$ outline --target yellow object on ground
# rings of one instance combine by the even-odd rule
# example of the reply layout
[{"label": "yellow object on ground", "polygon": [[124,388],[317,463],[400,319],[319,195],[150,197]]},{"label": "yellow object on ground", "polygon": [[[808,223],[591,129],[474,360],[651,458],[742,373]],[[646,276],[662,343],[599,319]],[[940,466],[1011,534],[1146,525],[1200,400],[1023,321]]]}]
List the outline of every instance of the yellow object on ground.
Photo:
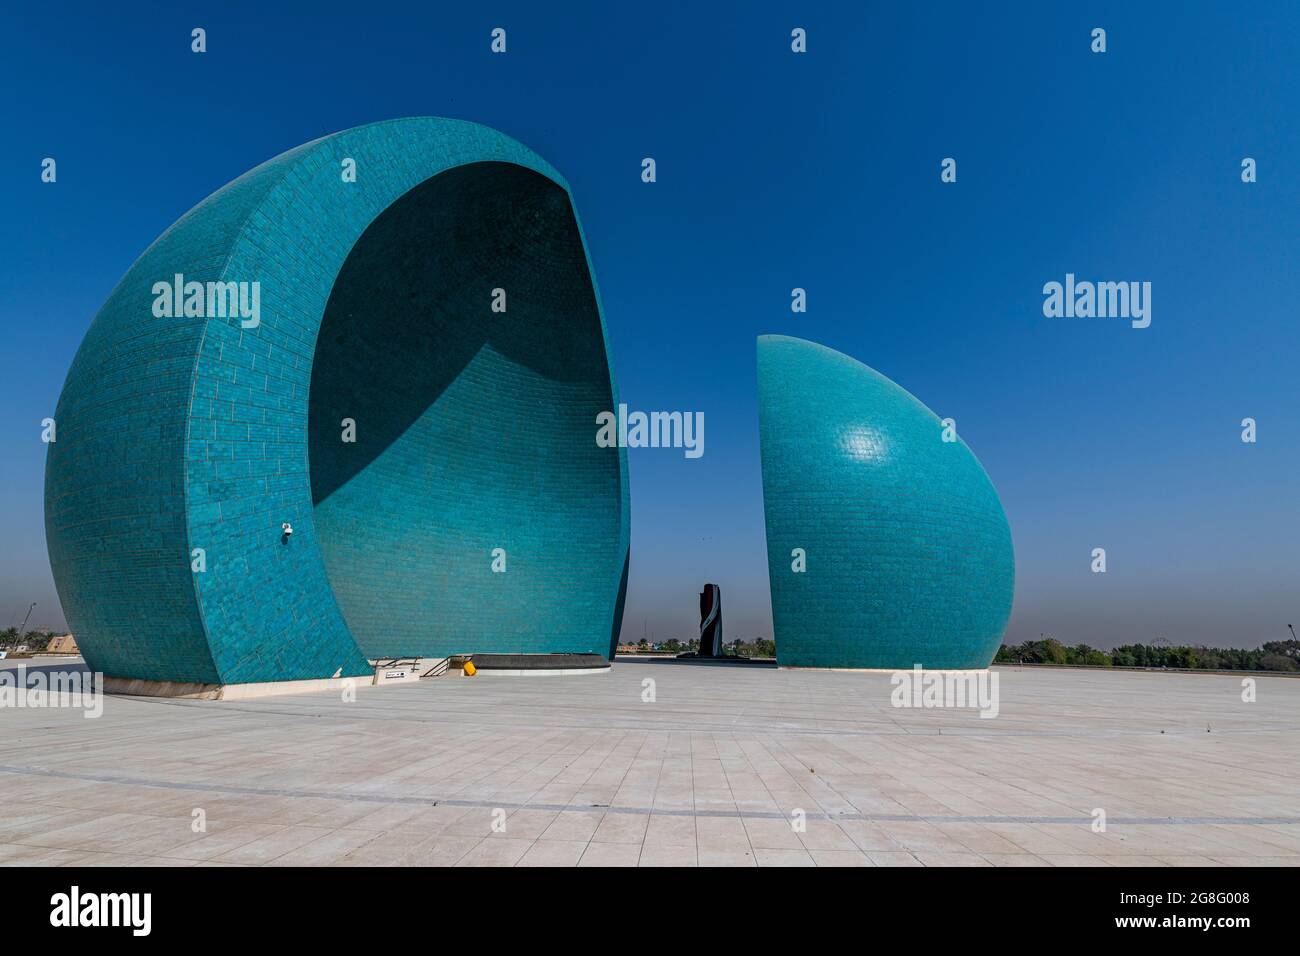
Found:
[{"label": "yellow object on ground", "polygon": [[476,668],[471,661],[466,661],[463,668],[465,676],[474,676],[476,672]]}]

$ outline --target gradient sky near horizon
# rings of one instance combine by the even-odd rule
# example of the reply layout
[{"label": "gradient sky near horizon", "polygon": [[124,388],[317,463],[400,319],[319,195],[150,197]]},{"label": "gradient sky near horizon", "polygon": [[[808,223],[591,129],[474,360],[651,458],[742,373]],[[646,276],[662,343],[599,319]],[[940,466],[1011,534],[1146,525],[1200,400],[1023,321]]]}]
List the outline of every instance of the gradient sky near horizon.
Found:
[{"label": "gradient sky near horizon", "polygon": [[[42,419],[52,414],[71,359],[96,311],[133,260],[182,213],[241,172],[306,140],[378,119],[421,114],[473,119],[512,135],[553,163],[570,181],[600,285],[622,400],[635,409],[704,411],[707,452],[694,461],[673,450],[629,449],[633,558],[623,637],[687,638],[698,631],[697,593],[707,580],[722,585],[725,637],[771,636],[758,447],[754,338],[767,331],[805,337],[850,354],[898,382],[956,425],[989,472],[1010,518],[1017,558],[1016,598],[1007,642],[1048,635],[1105,648],[1132,641],[1255,646],[1300,625],[1300,314],[1300,82],[1300,8],[1288,3],[1218,4],[712,4],[339,4],[7,5],[0,15],[0,70],[7,114],[0,174],[0,628],[17,623],[34,600],[33,626],[63,626],[44,544]],[[1141,331],[1118,319],[1044,318],[1042,286],[1070,272],[1082,279],[1152,282],[1152,326]],[[489,32],[506,28],[510,52],[491,55]],[[790,30],[808,30],[808,54],[790,53]],[[808,313],[790,312],[790,289],[807,288]],[[58,183],[39,182],[43,157],[58,159]],[[192,27],[207,29],[208,53],[190,53]],[[1092,548],[1107,548],[1108,573],[1090,573]],[[640,182],[642,157],[657,159],[658,183]],[[958,182],[940,183],[942,158],[958,160]],[[1240,441],[1242,418],[1258,420],[1258,443]],[[1258,183],[1241,182],[1242,157],[1258,161]],[[1106,28],[1108,52],[1092,54],[1090,30]]]}]

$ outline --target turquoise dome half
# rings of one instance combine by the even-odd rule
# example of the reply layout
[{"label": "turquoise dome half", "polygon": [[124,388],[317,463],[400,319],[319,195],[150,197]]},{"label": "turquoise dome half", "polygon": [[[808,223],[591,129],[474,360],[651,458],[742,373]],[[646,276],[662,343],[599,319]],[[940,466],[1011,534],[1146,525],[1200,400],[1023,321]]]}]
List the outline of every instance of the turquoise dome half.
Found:
[{"label": "turquoise dome half", "polygon": [[372,674],[368,659],[477,653],[590,652],[610,657],[620,628],[628,567],[629,523],[626,451],[595,445],[597,415],[618,405],[599,293],[568,185],[549,163],[513,139],[477,123],[441,118],[412,118],[365,125],[304,144],[249,171],[187,212],[142,254],[108,297],[77,352],[59,402],[46,471],[46,530],[53,573],[67,618],[90,667],[111,677],[207,684],[277,682]]},{"label": "turquoise dome half", "polygon": [[1014,560],[1010,528],[995,489],[979,461],[962,440],[944,441],[944,425],[937,415],[896,383],[847,355],[799,338],[770,335],[758,339],[758,375],[763,492],[775,636],[779,665],[800,667],[973,669],[988,667],[1000,643],[1010,614],[1014,587]]}]

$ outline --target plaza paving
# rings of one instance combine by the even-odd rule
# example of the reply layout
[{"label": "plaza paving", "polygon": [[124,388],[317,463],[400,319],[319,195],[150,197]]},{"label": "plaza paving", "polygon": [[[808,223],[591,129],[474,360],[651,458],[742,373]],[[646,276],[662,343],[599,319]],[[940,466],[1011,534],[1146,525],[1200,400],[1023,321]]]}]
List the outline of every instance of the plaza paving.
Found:
[{"label": "plaza paving", "polygon": [[[100,719],[85,719],[79,709],[0,709],[0,865],[430,865],[684,866],[1295,865],[1300,859],[1300,679],[1258,678],[1256,702],[1242,702],[1240,676],[1000,668],[1001,714],[982,720],[976,711],[891,708],[889,676],[620,660],[609,674],[566,677],[447,677],[394,687],[360,687],[352,703],[331,692],[230,703],[110,697]],[[1090,827],[1095,807],[1107,813],[1104,833]],[[644,679],[654,678],[655,702],[642,702]],[[806,831],[791,827],[791,813],[806,812]],[[192,829],[196,809],[206,817],[206,834]]]}]

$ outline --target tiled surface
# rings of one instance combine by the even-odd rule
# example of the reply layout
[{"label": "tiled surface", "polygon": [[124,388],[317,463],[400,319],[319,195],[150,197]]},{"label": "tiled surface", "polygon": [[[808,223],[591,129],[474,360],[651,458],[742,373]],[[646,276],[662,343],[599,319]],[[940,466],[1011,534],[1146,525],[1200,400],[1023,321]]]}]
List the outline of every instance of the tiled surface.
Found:
[{"label": "tiled surface", "polygon": [[[565,678],[446,678],[387,688],[359,688],[355,703],[322,693],[237,703],[110,698],[100,719],[86,720],[79,710],[0,709],[1,864],[588,866],[1152,866],[1284,864],[1300,863],[1300,680],[1259,678],[1255,703],[1242,703],[1238,677],[1000,669],[1001,714],[990,721],[972,711],[892,709],[888,676],[619,660],[609,675]],[[1094,808],[1106,809],[1108,829],[1095,834],[1089,826]],[[656,703],[642,703],[642,680],[655,679]],[[802,833],[787,822],[797,808],[808,816]],[[207,833],[191,829],[195,809],[206,814]]]},{"label": "tiled surface", "polygon": [[[587,652],[608,656],[627,541],[620,533],[627,514],[620,451],[595,444],[597,414],[615,407],[601,321],[579,231],[565,191],[543,176],[517,165],[484,162],[444,172],[410,191],[374,221],[350,251],[327,305],[312,366],[307,429],[314,522],[329,579],[351,633],[367,657],[445,657],[455,653]],[[506,313],[490,312],[494,287],[508,292]],[[356,422],[355,442],[341,442],[340,421]],[[505,572],[492,570],[492,553],[499,547],[506,555]]]},{"label": "tiled surface", "polygon": [[[68,623],[91,663],[111,677],[243,684],[364,674],[368,671],[331,590],[315,521],[308,465],[308,397],[316,338],[336,279],[358,237],[401,196],[440,173],[475,163],[513,163],[568,188],[552,167],[516,141],[476,123],[419,117],[371,124],[314,141],[270,160],[207,198],[179,220],[135,262],[104,304],[76,355],[57,408],[58,440],[49,446],[46,477],[46,530],[54,575]],[[532,452],[552,483],[528,485],[533,472],[515,471],[511,514],[529,513],[537,535],[528,539],[519,520],[503,531],[519,575],[495,575],[497,586],[561,573],[600,595],[602,651],[617,631],[628,538],[626,454],[609,449],[599,479],[578,493],[602,497],[586,506],[607,518],[595,539],[591,523],[566,531],[562,521],[541,519],[562,469],[529,441],[548,441],[558,426],[576,430],[559,384],[540,402],[523,365],[489,361],[493,374],[463,384],[510,391],[509,375],[520,375],[518,402],[505,404],[510,435],[491,431],[501,421],[484,420],[480,440]],[[260,282],[260,326],[242,329],[239,317],[154,317],[154,286],[179,274],[188,282]],[[445,553],[404,538],[408,574],[457,576]],[[539,359],[538,350],[502,331],[507,323],[485,312],[481,318],[497,331],[492,345],[511,359]],[[535,284],[516,297],[514,315],[539,317],[538,301],[555,292],[554,315],[567,312],[563,292]],[[587,352],[604,352],[603,329],[587,288],[582,325]],[[417,301],[405,317],[427,325],[440,305],[456,308],[458,320],[470,320],[454,301]],[[515,251],[535,273],[554,265],[543,251],[520,241]],[[424,603],[416,627],[431,632],[440,610]],[[478,538],[460,542],[488,568],[490,554]],[[342,182],[339,163],[345,157],[357,160],[357,181]],[[191,574],[192,548],[206,551],[206,571]],[[356,424],[362,436],[388,425],[363,416]],[[504,513],[466,507],[492,526]],[[455,277],[477,288],[490,277],[485,273]],[[578,553],[592,559],[579,576],[571,569]],[[463,242],[467,255],[482,259],[483,245]],[[594,453],[594,414],[583,421]],[[531,401],[536,429],[519,412]],[[287,520],[295,534],[284,543],[280,528]],[[411,382],[381,381],[396,392]],[[360,370],[382,381],[385,369]],[[562,255],[577,266],[573,244]],[[586,409],[591,392],[572,400]],[[364,488],[378,502],[385,489]]]},{"label": "tiled surface", "polygon": [[[1014,562],[1008,522],[989,477],[957,431],[957,441],[945,442],[942,419],[899,385],[855,359],[815,343],[787,336],[765,335],[758,339],[758,380],[764,508],[777,656],[783,666],[858,668],[984,668],[993,659],[1013,605]],[[795,570],[794,549],[804,552],[804,570]]]}]

